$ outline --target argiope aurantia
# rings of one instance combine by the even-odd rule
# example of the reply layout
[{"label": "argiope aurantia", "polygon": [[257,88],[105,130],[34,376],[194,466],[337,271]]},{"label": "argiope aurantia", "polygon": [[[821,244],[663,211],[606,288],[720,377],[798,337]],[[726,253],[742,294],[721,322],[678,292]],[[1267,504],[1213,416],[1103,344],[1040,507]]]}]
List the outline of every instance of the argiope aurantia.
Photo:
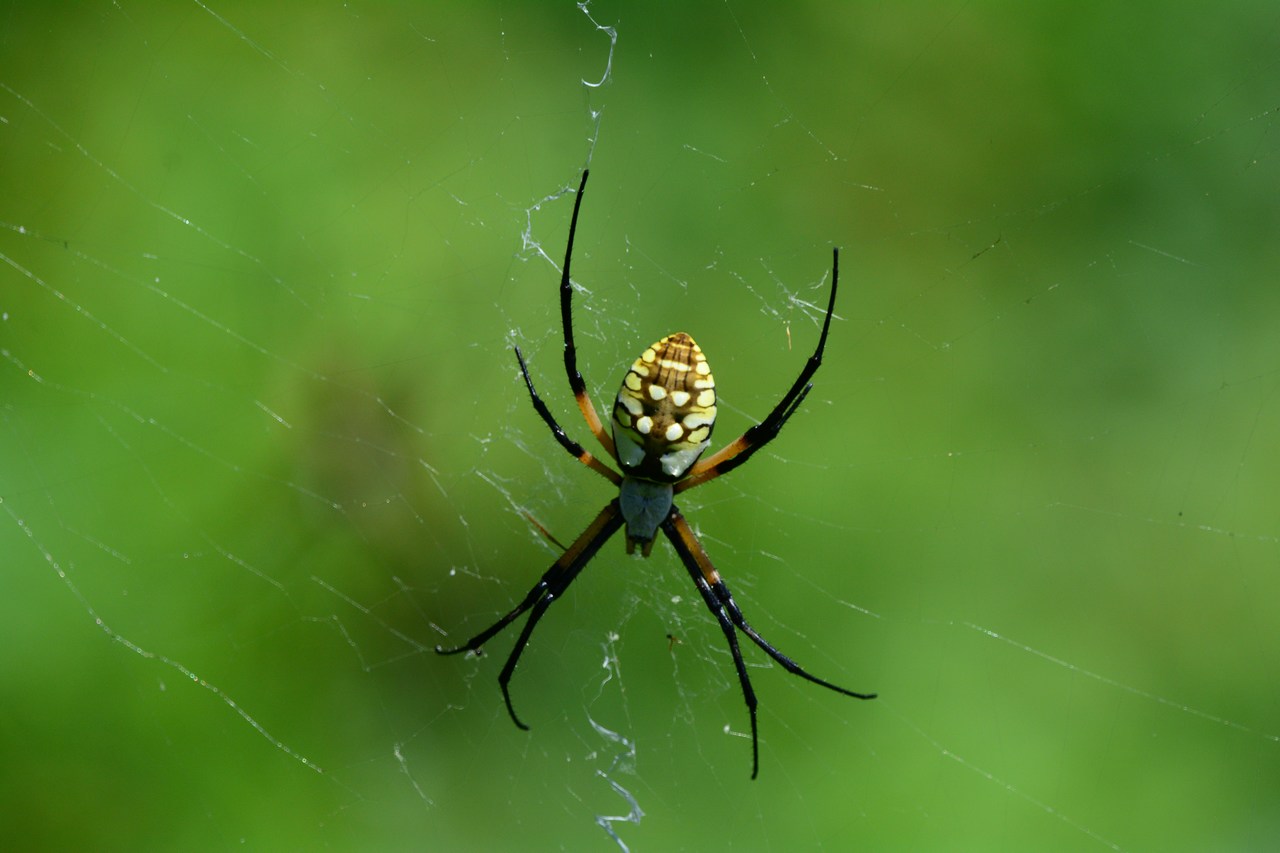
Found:
[{"label": "argiope aurantia", "polygon": [[520,729],[529,729],[514,713],[508,684],[536,625],[550,605],[560,597],[597,552],[625,523],[627,552],[649,556],[659,528],[668,538],[726,637],[750,715],[753,757],[752,779],[758,774],[757,700],[734,631],[735,627],[790,673],[841,694],[861,699],[875,698],[875,694],[855,693],[810,674],[771,645],[748,623],[682,513],[673,503],[674,496],[731,471],[776,437],[811,389],[810,380],[820,365],[835,302],[838,274],[838,249],[834,249],[830,299],[816,349],[789,390],[765,419],[704,461],[697,461],[708,445],[717,410],[714,380],[704,355],[690,336],[680,331],[649,346],[627,371],[613,408],[612,436],[605,431],[577,366],[571,315],[570,265],[578,215],[589,172],[584,170],[572,215],[560,286],[565,366],[571,388],[587,426],[624,473],[616,473],[566,434],[538,395],[519,347],[514,350],[534,408],[566,451],[619,488],[619,496],[609,502],[590,525],[541,578],[515,608],[461,646],[435,649],[444,655],[475,651],[525,612],[530,614],[498,678],[509,715]]}]

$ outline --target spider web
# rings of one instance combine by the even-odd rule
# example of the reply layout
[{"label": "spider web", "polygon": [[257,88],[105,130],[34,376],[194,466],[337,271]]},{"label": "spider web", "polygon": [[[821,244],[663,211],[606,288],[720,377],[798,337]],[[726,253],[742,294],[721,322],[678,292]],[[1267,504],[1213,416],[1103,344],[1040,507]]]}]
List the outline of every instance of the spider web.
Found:
[{"label": "spider web", "polygon": [[[1266,3],[1171,14],[1165,6],[1071,11],[938,5],[928,12],[741,3],[640,12],[625,4],[405,8],[192,3],[8,9],[0,67],[0,553],[4,553],[5,848],[632,849],[1263,849],[1280,836],[1280,720],[1269,676],[1276,668],[1280,353],[1276,239],[1278,16]],[[591,165],[574,263],[579,361],[599,405],[644,344],[683,329],[706,351],[721,392],[717,447],[768,411],[802,367],[818,335],[833,243],[843,247],[838,316],[814,390],[778,440],[741,469],[679,500],[751,623],[816,675],[881,698],[860,704],[802,682],[745,648],[760,703],[761,777],[751,783],[748,720],[723,638],[669,547],[642,562],[611,542],[540,624],[511,685],[528,733],[511,726],[494,681],[518,630],[499,635],[479,658],[436,657],[435,643],[465,639],[514,604],[610,497],[608,484],[564,455],[529,407],[510,348],[521,345],[541,394],[575,438],[589,444],[563,377],[556,283],[577,176]]]}]

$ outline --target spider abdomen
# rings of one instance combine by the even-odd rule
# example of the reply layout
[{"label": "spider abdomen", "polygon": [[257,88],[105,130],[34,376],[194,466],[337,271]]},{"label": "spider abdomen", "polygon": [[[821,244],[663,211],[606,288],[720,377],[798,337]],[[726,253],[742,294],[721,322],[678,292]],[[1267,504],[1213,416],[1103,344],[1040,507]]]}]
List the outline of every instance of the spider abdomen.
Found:
[{"label": "spider abdomen", "polygon": [[716,415],[715,382],[706,359],[696,342],[687,333],[679,332],[666,337],[648,347],[631,366],[624,378],[613,408],[612,430],[620,464],[627,474],[660,482],[674,482],[684,477],[708,445]]}]

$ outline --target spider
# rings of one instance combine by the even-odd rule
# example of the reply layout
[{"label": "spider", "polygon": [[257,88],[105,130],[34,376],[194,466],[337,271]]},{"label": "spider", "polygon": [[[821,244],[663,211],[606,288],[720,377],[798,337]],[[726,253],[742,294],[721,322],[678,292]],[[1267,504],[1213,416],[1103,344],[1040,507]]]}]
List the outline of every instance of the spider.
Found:
[{"label": "spider", "polygon": [[584,170],[575,200],[560,283],[565,366],[571,390],[588,427],[623,473],[617,473],[567,435],[538,394],[519,346],[514,351],[535,410],[567,453],[618,487],[619,493],[550,567],[516,607],[461,646],[434,649],[442,655],[481,651],[481,646],[526,612],[530,614],[498,678],[508,713],[518,728],[529,730],[514,711],[508,685],[534,629],[550,605],[561,596],[602,546],[625,524],[626,553],[649,557],[659,530],[667,537],[726,636],[750,718],[752,745],[752,779],[757,778],[759,766],[757,700],[734,631],[735,627],[790,673],[838,693],[860,699],[873,699],[875,694],[857,693],[812,675],[769,643],[748,623],[686,519],[674,503],[674,496],[730,472],[775,438],[811,389],[810,380],[820,365],[835,302],[838,276],[838,249],[834,249],[831,290],[822,330],[815,350],[786,394],[764,420],[750,427],[739,438],[700,462],[699,458],[708,445],[717,412],[714,380],[703,352],[690,336],[680,331],[649,346],[629,368],[612,409],[612,436],[605,430],[577,366],[571,314],[570,264],[579,212],[590,170]]}]

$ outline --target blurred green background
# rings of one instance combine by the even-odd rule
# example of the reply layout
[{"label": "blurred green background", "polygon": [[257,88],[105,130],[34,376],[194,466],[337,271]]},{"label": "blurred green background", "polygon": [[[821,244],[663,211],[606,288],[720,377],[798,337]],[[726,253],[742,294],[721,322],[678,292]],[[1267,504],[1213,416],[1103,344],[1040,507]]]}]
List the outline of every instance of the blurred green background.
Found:
[{"label": "blurred green background", "polygon": [[[1280,12],[1266,2],[1170,8],[1165,4],[635,4],[524,4],[8,4],[0,14],[0,631],[0,839],[6,849],[611,849],[607,825],[633,850],[1264,850],[1280,842],[1280,704],[1276,688],[1280,550],[1280,203]],[[558,449],[530,407],[509,349],[519,343],[552,410],[585,443],[559,363],[557,269],[579,170],[591,165],[574,265],[581,364],[600,403],[645,344],[683,328],[706,350],[721,391],[720,442],[765,414],[800,369],[816,338],[833,244],[843,247],[839,314],[814,391],[778,441],[746,467],[680,501],[750,620],[816,674],[881,698],[857,703],[800,682],[747,649],[761,706],[761,778],[751,783],[747,720],[723,638],[667,546],[642,563],[612,542],[542,622],[512,684],[528,733],[510,725],[494,680],[517,632],[511,628],[480,659],[438,658],[430,648],[469,636],[516,602],[557,554],[536,525],[569,542],[609,497],[609,487]]]}]

